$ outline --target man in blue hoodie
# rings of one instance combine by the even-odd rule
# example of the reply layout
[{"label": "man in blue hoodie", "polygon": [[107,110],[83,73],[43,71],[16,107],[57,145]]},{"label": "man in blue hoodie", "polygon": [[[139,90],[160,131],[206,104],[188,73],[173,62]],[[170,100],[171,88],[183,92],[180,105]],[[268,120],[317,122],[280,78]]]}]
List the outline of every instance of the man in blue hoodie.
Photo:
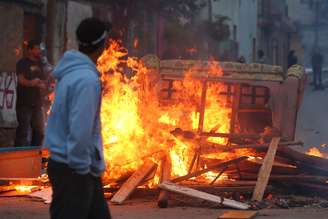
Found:
[{"label": "man in blue hoodie", "polygon": [[68,218],[85,219],[107,219],[111,218],[108,206],[104,197],[102,183],[100,177],[105,168],[101,135],[100,113],[101,97],[101,85],[100,76],[95,64],[103,51],[107,38],[108,27],[102,22],[95,18],[88,18],[81,22],[76,31],[76,35],[79,46],[79,51],[67,51],[61,59],[55,69],[53,73],[57,80],[55,95],[55,99],[53,103],[46,130],[45,141],[45,146],[50,150],[50,156],[48,164],[48,173],[50,181],[52,185],[53,197],[50,209],[50,214],[52,219],[64,219]]}]

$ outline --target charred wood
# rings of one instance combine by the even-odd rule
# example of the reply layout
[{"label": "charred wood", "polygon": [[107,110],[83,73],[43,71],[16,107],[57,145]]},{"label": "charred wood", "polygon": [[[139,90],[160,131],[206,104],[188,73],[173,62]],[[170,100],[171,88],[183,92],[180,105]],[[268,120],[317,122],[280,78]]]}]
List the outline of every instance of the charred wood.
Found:
[{"label": "charred wood", "polygon": [[[202,142],[201,152],[204,154],[215,153],[223,151],[228,152],[233,150],[244,149],[255,149],[261,151],[265,151],[268,149],[269,145],[269,143],[261,144],[257,144],[237,145],[228,145],[230,146],[215,143],[209,142]],[[304,143],[300,141],[290,141],[286,142],[283,142],[279,143],[278,147],[294,146],[303,145]]]},{"label": "charred wood", "polygon": [[[324,184],[328,181],[328,177],[311,175],[287,175],[271,174],[270,177],[269,181],[272,182],[292,183],[302,181],[300,182],[319,183],[319,184],[322,183]],[[256,180],[257,178],[257,174],[251,173],[242,172],[241,175],[241,179],[239,177],[237,174],[233,174],[229,175],[234,179],[242,180]]]},{"label": "charred wood", "polygon": [[310,174],[328,176],[328,159],[313,156],[305,154],[287,147],[282,147],[278,149],[278,154],[287,158],[296,163],[297,166],[302,170],[306,172],[310,172]]},{"label": "charred wood", "polygon": [[111,200],[112,203],[118,204],[122,204],[131,194],[137,186],[141,184],[157,167],[157,165],[153,162],[149,160],[147,160],[143,165],[136,170],[133,174],[122,186],[115,194]]}]

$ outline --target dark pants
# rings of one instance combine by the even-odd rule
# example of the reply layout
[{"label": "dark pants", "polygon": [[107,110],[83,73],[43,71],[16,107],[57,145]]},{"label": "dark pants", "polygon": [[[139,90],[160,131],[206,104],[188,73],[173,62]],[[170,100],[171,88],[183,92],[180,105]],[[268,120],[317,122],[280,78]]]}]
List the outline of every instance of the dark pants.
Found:
[{"label": "dark pants", "polygon": [[56,162],[50,159],[49,158],[48,169],[48,173],[50,181],[52,185],[53,194],[52,197],[52,202],[50,208],[51,219],[111,219],[109,208],[104,196],[102,184],[100,177],[95,177],[90,174],[81,175],[76,173],[65,164]]},{"label": "dark pants", "polygon": [[322,69],[319,67],[314,67],[313,70],[313,83],[315,87],[321,86],[322,84]]},{"label": "dark pants", "polygon": [[[42,107],[36,107],[18,106],[16,109],[17,119],[19,124],[16,130],[15,146],[41,146],[42,144],[43,139],[44,135],[44,117]],[[29,142],[29,134],[31,130],[31,142]]]}]

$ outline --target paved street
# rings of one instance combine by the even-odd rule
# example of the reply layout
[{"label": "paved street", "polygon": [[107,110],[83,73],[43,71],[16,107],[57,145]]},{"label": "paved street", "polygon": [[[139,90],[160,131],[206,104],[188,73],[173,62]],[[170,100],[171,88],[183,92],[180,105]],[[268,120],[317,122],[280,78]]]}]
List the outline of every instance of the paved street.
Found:
[{"label": "paved street", "polygon": [[[324,91],[312,91],[312,87],[308,86],[306,90],[301,108],[298,115],[296,138],[297,139],[304,141],[306,148],[298,148],[304,151],[310,147],[319,146],[322,144],[328,144],[328,91],[327,87]],[[321,148],[323,151],[328,152],[328,147],[324,148]]]},{"label": "paved street", "polygon": [[[221,209],[193,208],[189,207],[172,207],[165,209],[158,209],[155,202],[145,202],[134,200],[128,204],[121,206],[110,206],[112,213],[114,219],[189,219],[193,218],[210,219],[215,219],[225,211]],[[48,208],[49,206],[40,202],[33,201],[28,198],[0,198],[0,219],[48,219]],[[255,219],[318,219],[316,218],[324,219],[328,219],[328,209],[299,208],[295,209],[269,209],[261,210],[258,217]]]}]

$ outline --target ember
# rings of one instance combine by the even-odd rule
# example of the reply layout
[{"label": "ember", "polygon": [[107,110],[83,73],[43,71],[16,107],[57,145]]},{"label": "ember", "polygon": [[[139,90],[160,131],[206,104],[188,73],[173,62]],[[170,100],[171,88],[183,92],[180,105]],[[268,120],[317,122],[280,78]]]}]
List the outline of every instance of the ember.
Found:
[{"label": "ember", "polygon": [[38,186],[31,186],[17,185],[16,187],[15,185],[15,190],[20,193],[29,193],[33,191],[33,189],[38,188]]}]

